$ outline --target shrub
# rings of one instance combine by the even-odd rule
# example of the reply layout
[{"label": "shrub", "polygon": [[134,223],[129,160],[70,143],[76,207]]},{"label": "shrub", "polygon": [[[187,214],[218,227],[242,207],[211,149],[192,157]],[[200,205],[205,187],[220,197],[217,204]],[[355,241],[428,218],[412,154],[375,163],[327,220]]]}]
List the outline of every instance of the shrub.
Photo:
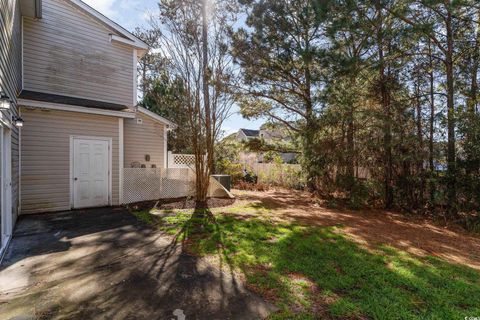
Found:
[{"label": "shrub", "polygon": [[244,175],[243,170],[242,164],[236,163],[234,163],[227,159],[223,159],[217,162],[217,172],[224,174],[230,175],[232,179],[232,183],[234,183],[238,182],[242,180]]},{"label": "shrub", "polygon": [[299,165],[292,165],[280,163],[276,163],[272,164],[265,164],[258,166],[256,172],[258,172],[258,179],[259,183],[267,184],[273,186],[277,186],[301,190],[305,189],[305,181],[306,181],[304,173]]}]

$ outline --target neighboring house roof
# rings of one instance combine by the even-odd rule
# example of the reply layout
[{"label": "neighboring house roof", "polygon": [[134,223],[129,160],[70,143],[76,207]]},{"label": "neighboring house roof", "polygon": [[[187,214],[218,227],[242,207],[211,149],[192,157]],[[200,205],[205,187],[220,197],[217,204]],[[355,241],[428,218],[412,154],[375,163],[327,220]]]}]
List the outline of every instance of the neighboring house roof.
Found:
[{"label": "neighboring house roof", "polygon": [[139,106],[137,107],[137,111],[148,116],[153,119],[166,125],[173,129],[177,128],[177,124],[176,124],[169,120],[143,107]]},{"label": "neighboring house roof", "polygon": [[123,105],[100,101],[59,95],[38,92],[23,90],[18,98],[20,99],[37,101],[53,103],[67,105],[108,110],[121,111],[129,108],[127,106]]},{"label": "neighboring house roof", "polygon": [[99,12],[80,0],[66,0],[71,3],[95,19],[111,29],[119,33],[122,37],[111,34],[111,41],[115,41],[135,47],[141,51],[140,54],[141,55],[147,51],[149,47],[146,43],[125,29],[115,22],[111,20]]},{"label": "neighboring house roof", "polygon": [[240,131],[241,131],[246,135],[244,136],[251,137],[258,137],[260,132],[260,130],[243,129],[240,129]]}]

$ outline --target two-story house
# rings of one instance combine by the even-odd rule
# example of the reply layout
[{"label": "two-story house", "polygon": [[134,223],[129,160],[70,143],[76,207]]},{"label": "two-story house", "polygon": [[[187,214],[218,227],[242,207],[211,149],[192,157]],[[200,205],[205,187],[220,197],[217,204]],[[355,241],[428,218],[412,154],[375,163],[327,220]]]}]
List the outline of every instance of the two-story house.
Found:
[{"label": "two-story house", "polygon": [[238,141],[246,141],[259,138],[260,130],[244,129],[239,129],[239,130],[236,135],[237,142]]},{"label": "two-story house", "polygon": [[[261,128],[260,130],[246,129],[240,129],[235,135],[235,139],[240,142],[247,142],[255,139],[262,140],[268,143],[282,142],[286,142],[288,143],[292,142],[291,136],[286,134],[280,130],[267,130]],[[261,163],[265,162],[263,152],[240,152],[240,159],[241,163]],[[279,152],[279,155],[284,163],[290,163],[295,162],[298,156],[298,152]]]},{"label": "two-story house", "polygon": [[139,163],[153,167],[165,167],[167,158],[167,132],[174,124],[159,116],[137,106],[137,62],[148,50],[147,45],[129,32],[79,0],[0,0],[0,89],[2,93],[0,117],[0,164],[1,250],[7,246],[17,215],[24,214],[122,204],[123,169]]}]

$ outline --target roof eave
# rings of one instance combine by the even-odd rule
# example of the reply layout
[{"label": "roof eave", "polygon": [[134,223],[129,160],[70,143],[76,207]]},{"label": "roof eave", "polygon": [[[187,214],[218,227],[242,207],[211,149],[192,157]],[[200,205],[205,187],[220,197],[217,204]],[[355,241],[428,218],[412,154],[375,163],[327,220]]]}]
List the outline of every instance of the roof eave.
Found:
[{"label": "roof eave", "polygon": [[91,7],[82,1],[80,0],[69,0],[71,3],[108,27],[114,30],[126,38],[132,41],[134,47],[141,50],[148,50],[149,46],[143,41],[124,28],[101,13]]},{"label": "roof eave", "polygon": [[137,50],[137,55],[140,59],[141,58],[148,52],[149,47],[140,43],[137,43],[129,39],[112,34],[110,34],[110,42],[114,43],[118,43],[126,45],[133,47]]},{"label": "roof eave", "polygon": [[146,115],[153,119],[166,125],[169,126],[169,129],[175,129],[179,126],[178,125],[171,121],[143,107],[139,106],[137,106],[137,111],[141,112],[141,113]]}]

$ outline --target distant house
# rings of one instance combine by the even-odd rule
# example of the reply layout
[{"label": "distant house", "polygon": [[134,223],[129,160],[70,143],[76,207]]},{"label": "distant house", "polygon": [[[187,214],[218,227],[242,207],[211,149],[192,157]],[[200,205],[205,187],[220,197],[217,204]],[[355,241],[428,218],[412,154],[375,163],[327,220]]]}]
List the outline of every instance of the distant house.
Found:
[{"label": "distant house", "polygon": [[280,141],[290,141],[292,140],[291,136],[290,136],[281,130],[272,130],[262,129],[258,130],[248,129],[240,129],[236,134],[237,141],[244,141],[254,139],[259,139],[263,140],[267,142]]},{"label": "distant house", "polygon": [[236,135],[236,139],[239,141],[245,141],[257,138],[260,138],[260,130],[244,129],[240,129]]},{"label": "distant house", "polygon": [[[262,129],[258,130],[246,129],[240,129],[236,135],[236,140],[240,142],[246,141],[254,139],[259,139],[264,141],[268,143],[273,143],[278,141],[287,142],[291,141],[293,139],[280,130],[268,130]],[[242,162],[253,162],[260,163],[264,162],[264,152],[254,153],[248,152],[250,153],[242,153],[241,158]],[[284,163],[291,163],[295,161],[299,153],[291,152],[280,152],[279,154],[282,159]]]},{"label": "distant house", "polygon": [[259,138],[264,140],[267,141],[282,141],[287,142],[292,140],[292,137],[281,130],[269,130],[261,129],[259,133]]}]

